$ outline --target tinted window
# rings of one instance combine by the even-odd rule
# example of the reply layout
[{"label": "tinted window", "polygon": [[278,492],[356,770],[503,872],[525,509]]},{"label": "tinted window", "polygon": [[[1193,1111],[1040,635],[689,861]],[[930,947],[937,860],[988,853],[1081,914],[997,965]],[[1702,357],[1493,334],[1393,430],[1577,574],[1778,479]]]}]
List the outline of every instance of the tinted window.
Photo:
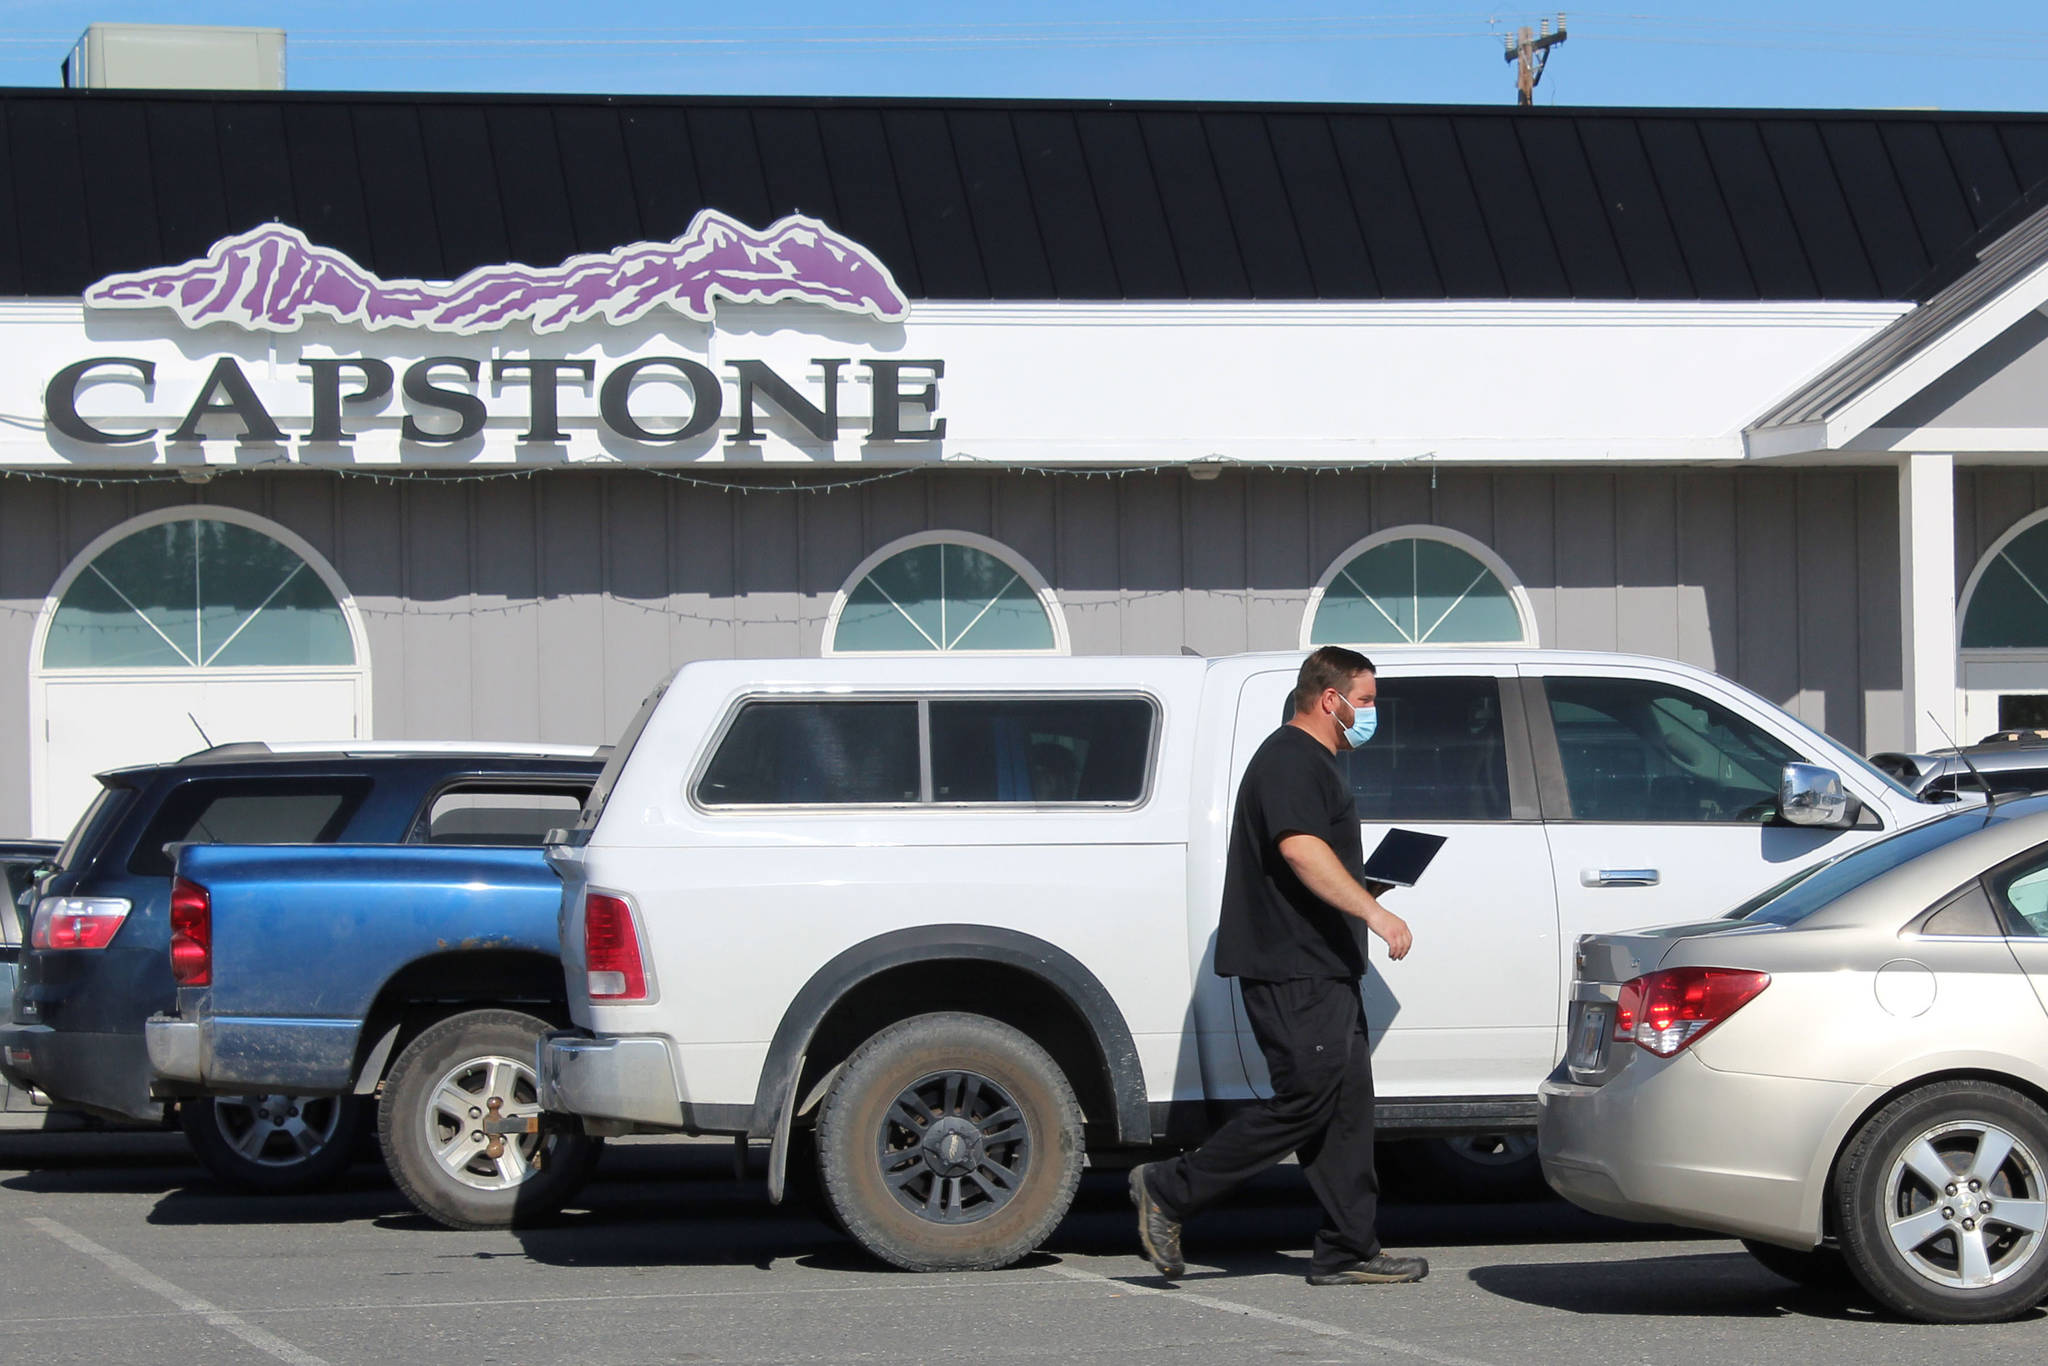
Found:
[{"label": "tinted window", "polygon": [[131,855],[129,870],[139,875],[170,875],[174,864],[162,846],[174,843],[287,844],[334,842],[370,787],[362,780],[308,780],[284,783],[189,782],[170,794]]},{"label": "tinted window", "polygon": [[697,800],[708,805],[840,804],[916,802],[920,794],[917,706],[913,701],[764,701],[745,704],[731,725],[697,787]]},{"label": "tinted window", "polygon": [[943,802],[1134,803],[1143,797],[1152,744],[1154,709],[1147,700],[1132,698],[936,700],[929,703],[934,801]]},{"label": "tinted window", "polygon": [[1983,829],[1988,819],[1981,811],[1966,811],[1915,826],[1838,855],[1802,871],[1730,913],[1730,917],[1786,925],[1795,924],[1845,894],[1919,856]]},{"label": "tinted window", "polygon": [[572,826],[583,804],[583,789],[534,790],[485,785],[464,785],[444,790],[433,798],[420,836],[428,843],[499,846],[539,846],[550,829]]},{"label": "tinted window", "polygon": [[1362,820],[1508,820],[1511,813],[1499,686],[1493,677],[1379,679],[1377,731],[1364,748],[1340,753],[1336,761],[1348,775]]},{"label": "tinted window", "polygon": [[1757,726],[1725,708],[1681,687],[1645,680],[1552,677],[1545,684],[1574,819],[1616,822],[1763,822],[1773,819],[1782,767],[1803,757]]}]

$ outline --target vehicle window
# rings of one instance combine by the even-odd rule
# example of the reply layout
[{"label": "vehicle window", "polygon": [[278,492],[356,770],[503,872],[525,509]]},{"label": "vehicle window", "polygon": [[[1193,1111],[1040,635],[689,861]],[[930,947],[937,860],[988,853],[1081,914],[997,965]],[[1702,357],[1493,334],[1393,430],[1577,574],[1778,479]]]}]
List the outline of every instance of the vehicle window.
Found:
[{"label": "vehicle window", "polygon": [[368,780],[319,779],[288,782],[189,782],[170,794],[131,854],[129,872],[145,876],[169,876],[174,862],[163,850],[167,843],[289,844],[334,842],[369,790]]},{"label": "vehicle window", "polygon": [[697,785],[697,800],[706,805],[794,805],[905,803],[920,800],[920,776],[917,707],[914,701],[753,701],[742,706]]},{"label": "vehicle window", "polygon": [[1143,698],[935,699],[928,705],[934,802],[1135,803],[1143,797],[1153,746],[1155,708]]},{"label": "vehicle window", "polygon": [[1983,829],[1990,819],[1981,809],[1971,808],[1914,826],[1855,848],[1792,875],[1779,885],[1731,912],[1729,917],[1783,925],[1793,925],[1856,888],[1924,854]]},{"label": "vehicle window", "polygon": [[2013,914],[2036,936],[2048,936],[2048,865],[2036,864],[2003,880],[1998,887],[1999,894]]},{"label": "vehicle window", "polygon": [[1621,822],[1765,822],[1775,815],[1782,766],[1803,757],[1772,735],[1720,705],[1678,686],[1647,680],[1550,677],[1545,682],[1574,820]]},{"label": "vehicle window", "polygon": [[1340,752],[1336,760],[1348,777],[1362,821],[1507,820],[1511,816],[1506,752],[1498,681],[1492,677],[1384,678],[1378,681],[1378,725],[1373,740],[1360,750]]},{"label": "vehicle window", "polygon": [[444,790],[433,798],[421,833],[425,843],[488,846],[538,847],[549,830],[572,825],[583,807],[584,789],[539,790],[467,785]]},{"label": "vehicle window", "polygon": [[55,868],[68,871],[80,851],[98,845],[103,835],[126,810],[134,790],[124,787],[103,787],[76,823],[54,859]]}]

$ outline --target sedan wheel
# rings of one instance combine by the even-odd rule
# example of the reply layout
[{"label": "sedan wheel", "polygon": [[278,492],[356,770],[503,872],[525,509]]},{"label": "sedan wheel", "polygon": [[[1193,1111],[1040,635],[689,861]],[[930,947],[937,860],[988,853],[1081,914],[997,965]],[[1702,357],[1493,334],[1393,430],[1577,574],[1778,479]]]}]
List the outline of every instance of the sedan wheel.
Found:
[{"label": "sedan wheel", "polygon": [[1984,1082],[1948,1082],[1906,1095],[1879,1112],[1860,1131],[1843,1161],[1837,1195],[1844,1247],[1860,1280],[1886,1304],[1912,1317],[1956,1323],[2008,1318],[2032,1308],[2048,1291],[2048,1116],[2018,1093]]}]

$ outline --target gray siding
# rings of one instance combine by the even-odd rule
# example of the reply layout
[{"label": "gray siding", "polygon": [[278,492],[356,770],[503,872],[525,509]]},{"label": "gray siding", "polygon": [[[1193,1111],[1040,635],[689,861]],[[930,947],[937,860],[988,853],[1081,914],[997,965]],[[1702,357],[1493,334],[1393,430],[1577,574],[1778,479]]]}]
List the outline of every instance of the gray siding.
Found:
[{"label": "gray siding", "polygon": [[[1900,744],[1896,472],[1881,470],[1401,470],[1339,473],[1228,473],[1210,483],[1175,474],[1117,477],[918,473],[832,493],[722,492],[642,473],[548,473],[517,480],[397,485],[311,473],[229,477],[200,488],[176,484],[91,488],[9,480],[0,490],[0,736],[0,832],[27,828],[28,650],[37,613],[63,567],[98,533],[141,511],[177,502],[234,504],[287,525],[331,559],[364,614],[370,642],[376,727],[382,738],[483,738],[598,743],[617,735],[650,685],[691,658],[817,653],[833,595],[867,553],[908,532],[952,528],[993,536],[1025,557],[1054,585],[1078,654],[1294,649],[1310,590],[1337,555],[1373,530],[1414,521],[1453,527],[1496,549],[1530,592],[1542,645],[1649,652],[1721,670],[1865,750]],[[1983,471],[1958,481],[1963,543],[1989,543],[1975,509],[2040,506],[2048,475]]]}]

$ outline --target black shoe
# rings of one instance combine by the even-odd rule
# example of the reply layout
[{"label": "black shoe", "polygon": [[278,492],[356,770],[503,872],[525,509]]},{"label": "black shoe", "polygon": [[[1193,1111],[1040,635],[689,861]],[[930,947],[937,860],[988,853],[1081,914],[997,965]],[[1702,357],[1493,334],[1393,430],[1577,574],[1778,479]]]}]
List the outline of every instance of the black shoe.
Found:
[{"label": "black shoe", "polygon": [[1382,1252],[1367,1260],[1353,1262],[1326,1272],[1312,1272],[1306,1277],[1308,1284],[1315,1286],[1410,1283],[1425,1279],[1429,1269],[1427,1261],[1419,1257],[1396,1257]]},{"label": "black shoe", "polygon": [[1185,1270],[1181,1249],[1181,1224],[1165,1213],[1147,1186],[1146,1177],[1150,1164],[1141,1164],[1131,1170],[1129,1180],[1130,1198],[1138,1213],[1138,1234],[1145,1253],[1160,1275],[1170,1278],[1181,1276]]}]

